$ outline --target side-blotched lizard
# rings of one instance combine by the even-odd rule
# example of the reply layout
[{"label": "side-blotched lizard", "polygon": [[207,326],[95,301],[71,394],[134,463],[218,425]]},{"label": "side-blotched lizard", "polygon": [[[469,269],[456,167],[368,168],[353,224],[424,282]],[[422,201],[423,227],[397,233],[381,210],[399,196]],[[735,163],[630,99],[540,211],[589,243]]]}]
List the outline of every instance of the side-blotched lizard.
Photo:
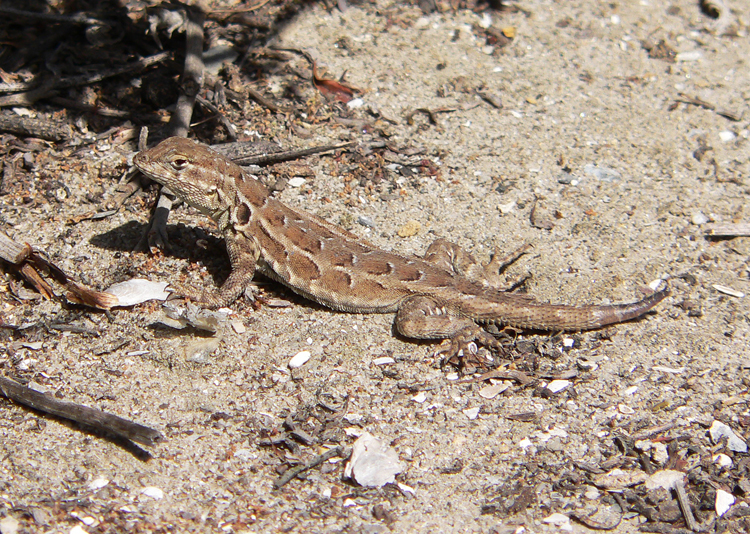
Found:
[{"label": "side-blotched lizard", "polygon": [[503,291],[494,286],[498,265],[494,260],[483,267],[458,246],[443,240],[434,241],[423,258],[409,257],[378,249],[347,231],[317,216],[289,207],[270,196],[266,188],[251,174],[205,146],[184,138],[173,137],[135,156],[134,163],[142,173],[167,187],[183,200],[214,220],[225,239],[232,269],[231,274],[216,294],[180,289],[179,294],[197,299],[212,307],[226,306],[238,298],[250,282],[256,270],[307,298],[335,310],[358,313],[396,313],[395,326],[403,336],[418,339],[451,339],[451,349],[454,353],[471,341],[494,347],[498,346],[497,340],[478,325],[491,324],[543,331],[576,331],[593,329],[641,317],[669,294],[667,286],[637,302],[627,304],[570,306],[537,302],[525,295]]}]

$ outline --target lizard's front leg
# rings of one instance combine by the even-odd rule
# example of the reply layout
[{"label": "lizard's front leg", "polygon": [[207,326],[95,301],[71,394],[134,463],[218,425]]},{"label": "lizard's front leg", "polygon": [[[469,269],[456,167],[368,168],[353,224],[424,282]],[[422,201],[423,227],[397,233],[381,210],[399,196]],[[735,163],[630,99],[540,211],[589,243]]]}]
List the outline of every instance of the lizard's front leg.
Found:
[{"label": "lizard's front leg", "polygon": [[448,359],[458,355],[462,350],[467,349],[470,343],[475,342],[490,348],[501,350],[501,345],[496,338],[483,329],[472,320],[452,313],[432,297],[421,295],[407,297],[400,305],[396,314],[395,323],[398,332],[407,337],[415,339],[449,339],[450,343],[447,348],[438,352]]},{"label": "lizard's front leg", "polygon": [[176,293],[183,296],[193,299],[210,307],[215,308],[227,306],[236,300],[244,291],[254,276],[257,262],[260,256],[260,248],[254,239],[236,231],[229,227],[224,233],[225,240],[231,266],[231,274],[217,291],[205,290],[201,291],[184,288],[177,288]]}]

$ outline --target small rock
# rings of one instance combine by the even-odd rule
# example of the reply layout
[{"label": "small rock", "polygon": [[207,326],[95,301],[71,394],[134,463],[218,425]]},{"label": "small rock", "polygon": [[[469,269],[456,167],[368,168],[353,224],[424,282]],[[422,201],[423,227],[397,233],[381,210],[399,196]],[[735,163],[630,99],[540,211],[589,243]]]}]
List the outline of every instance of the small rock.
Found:
[{"label": "small rock", "polygon": [[735,133],[730,131],[722,131],[718,133],[721,140],[721,141],[727,143],[733,141],[737,137]]},{"label": "small rock", "polygon": [[713,442],[716,443],[726,436],[727,440],[727,448],[734,452],[746,453],[748,450],[747,443],[735,434],[729,426],[719,421],[714,421],[709,430],[710,437]]},{"label": "small rock", "polygon": [[697,50],[689,51],[677,53],[674,60],[684,62],[697,61],[701,59],[703,55],[701,51]]},{"label": "small rock", "polygon": [[503,382],[498,384],[490,385],[483,387],[479,392],[480,396],[486,399],[492,399],[509,388],[511,386],[507,382]]},{"label": "small rock", "polygon": [[17,534],[19,526],[19,522],[15,518],[11,516],[7,516],[0,520],[0,534]]},{"label": "small rock", "polygon": [[557,393],[567,388],[571,383],[570,381],[566,380],[553,380],[545,387],[553,393]]},{"label": "small rock", "polygon": [[96,491],[108,485],[110,481],[107,478],[99,477],[92,481],[88,485],[89,490]]},{"label": "small rock", "polygon": [[620,174],[613,169],[608,168],[604,167],[599,167],[595,165],[591,164],[584,165],[583,172],[595,178],[605,182],[614,182],[620,180]]},{"label": "small rock", "polygon": [[414,220],[410,220],[400,228],[397,232],[398,235],[403,238],[415,236],[421,230],[421,225],[418,221]]},{"label": "small rock", "polygon": [[293,177],[288,181],[288,185],[292,187],[298,188],[305,184],[306,183],[306,179],[302,177]]},{"label": "small rock", "polygon": [[164,492],[160,488],[153,486],[144,487],[141,493],[156,500],[164,499]]},{"label": "small rock", "polygon": [[291,369],[295,369],[300,367],[306,363],[311,357],[311,352],[306,350],[301,351],[289,360],[288,365]]},{"label": "small rock", "polygon": [[425,402],[427,397],[426,392],[422,391],[410,399],[413,401],[421,404]]},{"label": "small rock", "polygon": [[705,224],[710,221],[709,220],[709,219],[706,215],[699,211],[693,213],[691,217],[691,223],[694,225],[701,225]]},{"label": "small rock", "polygon": [[541,521],[548,524],[552,524],[556,526],[560,529],[566,531],[572,531],[572,525],[569,517],[563,514],[559,513],[554,513]]},{"label": "small rock", "polygon": [[480,411],[480,407],[473,407],[475,408],[470,408],[462,410],[463,413],[471,420],[475,420],[478,416]]},{"label": "small rock", "polygon": [[731,467],[733,463],[732,459],[728,456],[720,453],[721,454],[714,455],[712,458],[715,463],[721,467]]},{"label": "small rock", "polygon": [[716,513],[719,517],[723,516],[736,501],[735,497],[731,494],[723,490],[719,489],[716,492],[715,505],[715,509]]},{"label": "small rock", "polygon": [[392,357],[384,356],[383,357],[379,357],[372,360],[372,364],[377,366],[393,364],[395,361]]},{"label": "small rock", "polygon": [[405,466],[399,461],[397,452],[366,431],[358,438],[354,444],[351,457],[345,469],[345,477],[352,478],[361,485],[367,487],[380,487],[388,483],[394,483],[396,475],[404,470]]}]

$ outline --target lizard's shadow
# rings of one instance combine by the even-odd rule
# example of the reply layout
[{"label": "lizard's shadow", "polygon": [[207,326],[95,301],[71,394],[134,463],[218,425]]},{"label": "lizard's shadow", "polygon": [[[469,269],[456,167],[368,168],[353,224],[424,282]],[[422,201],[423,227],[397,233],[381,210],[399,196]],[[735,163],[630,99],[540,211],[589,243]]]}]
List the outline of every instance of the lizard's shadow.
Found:
[{"label": "lizard's shadow", "polygon": [[[167,257],[189,260],[190,263],[199,263],[204,266],[218,285],[229,275],[231,268],[223,238],[211,234],[202,228],[179,223],[167,225],[168,247],[164,254]],[[93,236],[89,241],[91,245],[103,249],[124,252],[133,252],[138,253],[137,249],[147,229],[147,225],[136,221],[130,221],[122,225],[100,234]],[[149,252],[141,251],[145,255]]]},{"label": "lizard's shadow", "polygon": [[[199,264],[205,268],[211,276],[216,287],[220,287],[231,271],[231,266],[223,238],[213,235],[202,228],[179,223],[167,225],[169,247],[164,256],[168,258],[174,258],[187,260],[183,267]],[[148,225],[134,221],[130,221],[118,227],[92,237],[89,241],[92,245],[103,249],[124,252],[136,252]],[[298,305],[331,311],[326,307],[309,300],[277,282],[257,272],[253,280],[261,285],[266,286],[281,297]],[[143,250],[144,255],[149,254]]]}]

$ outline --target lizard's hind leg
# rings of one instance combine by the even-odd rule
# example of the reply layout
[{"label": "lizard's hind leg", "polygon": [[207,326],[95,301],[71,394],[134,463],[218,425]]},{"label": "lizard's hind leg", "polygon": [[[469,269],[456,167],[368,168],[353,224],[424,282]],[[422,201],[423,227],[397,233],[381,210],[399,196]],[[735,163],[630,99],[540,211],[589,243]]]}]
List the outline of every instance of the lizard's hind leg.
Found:
[{"label": "lizard's hind leg", "polygon": [[[509,288],[504,286],[505,281],[501,275],[504,270],[526,252],[530,248],[530,244],[525,244],[509,255],[502,256],[500,250],[496,248],[491,260],[484,265],[478,262],[471,253],[466,252],[461,246],[441,238],[434,241],[428,248],[425,254],[424,259],[448,271],[462,276],[485,287],[491,287],[500,291],[508,290]],[[526,276],[521,281],[513,284],[510,290],[524,281]]]}]

